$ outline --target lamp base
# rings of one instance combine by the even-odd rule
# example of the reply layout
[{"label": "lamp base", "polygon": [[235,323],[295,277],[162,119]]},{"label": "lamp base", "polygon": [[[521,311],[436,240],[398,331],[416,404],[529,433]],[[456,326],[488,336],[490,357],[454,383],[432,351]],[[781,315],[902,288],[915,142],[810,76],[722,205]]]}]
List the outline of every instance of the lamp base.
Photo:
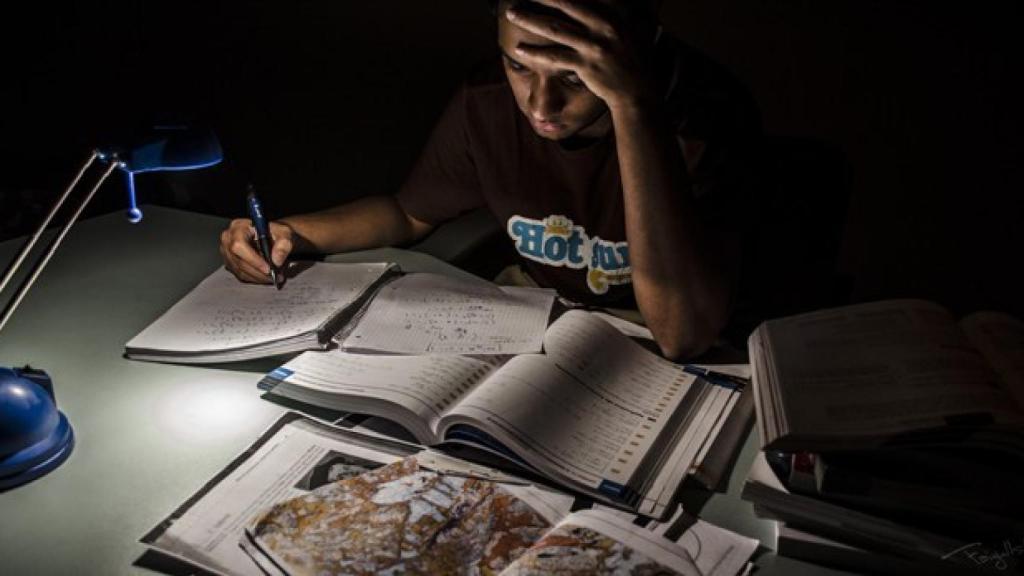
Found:
[{"label": "lamp base", "polygon": [[70,454],[74,445],[74,436],[72,428],[65,415],[57,410],[52,391],[52,384],[45,372],[29,368],[13,369],[0,367],[0,492],[31,481],[49,472],[61,464]]},{"label": "lamp base", "polygon": [[65,461],[72,452],[75,442],[73,430],[64,414],[59,413],[60,423],[52,436],[31,447],[0,460],[0,492],[22,485],[44,475],[57,467]]}]

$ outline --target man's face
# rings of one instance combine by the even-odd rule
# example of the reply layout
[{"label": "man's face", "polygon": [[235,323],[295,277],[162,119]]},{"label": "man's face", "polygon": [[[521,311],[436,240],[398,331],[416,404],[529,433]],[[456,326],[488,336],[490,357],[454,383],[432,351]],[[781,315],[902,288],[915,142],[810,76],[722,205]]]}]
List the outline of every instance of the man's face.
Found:
[{"label": "man's face", "polygon": [[544,46],[553,44],[550,40],[526,31],[509,22],[504,15],[509,3],[500,1],[498,13],[498,40],[507,77],[519,108],[526,117],[537,134],[550,140],[560,140],[574,136],[590,138],[602,136],[610,129],[610,120],[605,103],[587,89],[576,75],[566,70],[536,65],[527,66],[515,58],[515,47],[520,44]]}]

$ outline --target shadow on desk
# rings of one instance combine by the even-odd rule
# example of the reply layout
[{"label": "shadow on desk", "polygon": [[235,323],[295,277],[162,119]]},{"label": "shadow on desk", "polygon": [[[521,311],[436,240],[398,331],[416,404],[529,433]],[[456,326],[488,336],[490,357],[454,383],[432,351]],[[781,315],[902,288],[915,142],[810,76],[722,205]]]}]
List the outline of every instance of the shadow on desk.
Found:
[{"label": "shadow on desk", "polygon": [[193,575],[206,576],[216,576],[216,574],[205,570],[195,565],[183,561],[173,557],[154,550],[148,550],[133,562],[133,566],[146,569],[171,576],[189,576]]}]

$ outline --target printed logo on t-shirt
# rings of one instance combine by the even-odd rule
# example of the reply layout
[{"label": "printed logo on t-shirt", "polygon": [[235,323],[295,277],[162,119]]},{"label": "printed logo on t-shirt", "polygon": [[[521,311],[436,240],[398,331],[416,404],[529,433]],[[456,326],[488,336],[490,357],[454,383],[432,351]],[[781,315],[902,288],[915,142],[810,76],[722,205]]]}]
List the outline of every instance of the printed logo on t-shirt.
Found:
[{"label": "printed logo on t-shirt", "polygon": [[507,226],[508,235],[515,241],[517,250],[522,256],[548,265],[576,269],[587,269],[586,279],[588,287],[594,294],[605,294],[610,286],[631,283],[628,242],[610,242],[597,237],[590,238],[583,227],[574,225],[571,219],[560,215],[552,215],[540,220],[515,215],[508,219]]}]

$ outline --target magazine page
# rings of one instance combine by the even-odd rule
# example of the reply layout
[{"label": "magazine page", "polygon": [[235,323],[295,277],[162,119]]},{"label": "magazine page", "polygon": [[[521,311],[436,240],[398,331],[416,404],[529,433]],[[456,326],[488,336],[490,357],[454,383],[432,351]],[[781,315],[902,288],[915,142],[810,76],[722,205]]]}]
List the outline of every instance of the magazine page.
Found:
[{"label": "magazine page", "polygon": [[499,287],[483,280],[474,281],[431,273],[413,273],[398,279],[380,290],[356,326],[345,339],[342,345],[346,350],[386,352],[402,354],[515,354],[539,352],[555,295],[553,290],[531,288]]},{"label": "magazine page", "polygon": [[313,332],[360,297],[391,268],[390,264],[344,264],[316,262],[289,278],[283,289],[277,290],[270,286],[243,283],[221,266],[155,321],[125,345],[129,353],[140,352],[193,353],[237,349],[290,338]]},{"label": "magazine page", "polygon": [[290,412],[280,419],[251,446],[182,506],[141,539],[143,543],[162,552],[220,574],[241,575],[262,573],[237,544],[246,526],[273,504],[308,492],[320,486],[397,461],[414,452],[417,448],[402,443],[367,437],[331,427]]},{"label": "magazine page", "polygon": [[1024,412],[1024,323],[1008,315],[994,312],[978,312],[965,317],[961,322],[961,328],[973,345],[981,352],[1019,408]]},{"label": "magazine page", "polygon": [[480,478],[440,473],[420,466],[413,457],[321,487],[305,495],[277,504],[247,527],[247,536],[257,549],[285,573],[317,575],[365,573],[456,574],[498,573],[545,533],[557,519],[546,516],[504,485]]},{"label": "magazine page", "polygon": [[625,523],[616,515],[600,510],[583,510],[571,514],[533,544],[506,569],[501,572],[501,576],[517,576],[547,574],[630,575],[670,575],[703,576],[684,547],[635,524]]},{"label": "magazine page", "polygon": [[388,418],[405,427],[421,444],[437,443],[433,428],[441,416],[490,374],[499,363],[494,357],[485,360],[455,355],[392,356],[359,354],[338,350],[305,352],[267,375],[260,385],[274,394],[322,407],[372,415]]}]

